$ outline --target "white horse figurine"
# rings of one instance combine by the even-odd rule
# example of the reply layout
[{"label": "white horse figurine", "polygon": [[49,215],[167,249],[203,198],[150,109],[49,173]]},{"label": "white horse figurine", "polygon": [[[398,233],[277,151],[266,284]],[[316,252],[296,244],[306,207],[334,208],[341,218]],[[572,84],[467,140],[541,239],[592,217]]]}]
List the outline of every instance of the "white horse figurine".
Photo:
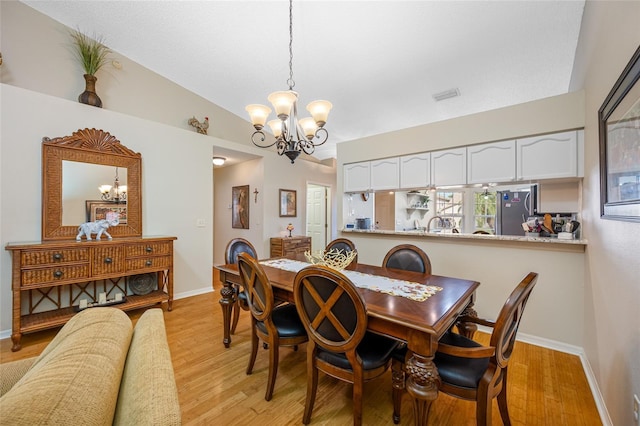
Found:
[{"label": "white horse figurine", "polygon": [[94,222],[88,222],[81,224],[78,228],[79,232],[76,238],[77,241],[81,241],[82,234],[86,236],[87,240],[92,240],[91,234],[96,234],[96,240],[100,240],[103,233],[107,236],[108,240],[112,240],[112,236],[106,230],[111,226],[117,226],[119,223],[119,216],[116,216],[115,219],[111,218],[99,220]]}]

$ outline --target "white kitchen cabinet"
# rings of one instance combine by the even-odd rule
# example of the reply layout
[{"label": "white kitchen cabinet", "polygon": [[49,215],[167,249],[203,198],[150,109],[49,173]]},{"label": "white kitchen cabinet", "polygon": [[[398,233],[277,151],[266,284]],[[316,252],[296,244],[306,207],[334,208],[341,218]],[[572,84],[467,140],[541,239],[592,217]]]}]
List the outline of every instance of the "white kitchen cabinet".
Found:
[{"label": "white kitchen cabinet", "polygon": [[479,184],[498,183],[515,181],[516,177],[516,140],[510,140],[471,146],[467,146],[467,183],[472,184]]},{"label": "white kitchen cabinet", "polygon": [[430,152],[410,155],[400,157],[400,188],[406,189],[419,188],[425,188],[430,186],[431,182],[430,163],[431,159]]},{"label": "white kitchen cabinet", "polygon": [[395,190],[399,188],[399,158],[396,157],[372,161],[370,163],[371,187],[372,190]]},{"label": "white kitchen cabinet", "polygon": [[343,186],[344,192],[367,192],[371,189],[370,172],[370,161],[348,164],[343,165]]},{"label": "white kitchen cabinet", "polygon": [[466,147],[432,152],[431,153],[432,183],[437,186],[458,185],[466,184]]},{"label": "white kitchen cabinet", "polygon": [[559,133],[518,139],[516,144],[517,152],[517,180],[524,180],[577,177],[581,175],[582,167],[578,168],[578,162],[584,155],[578,152],[578,130]]}]

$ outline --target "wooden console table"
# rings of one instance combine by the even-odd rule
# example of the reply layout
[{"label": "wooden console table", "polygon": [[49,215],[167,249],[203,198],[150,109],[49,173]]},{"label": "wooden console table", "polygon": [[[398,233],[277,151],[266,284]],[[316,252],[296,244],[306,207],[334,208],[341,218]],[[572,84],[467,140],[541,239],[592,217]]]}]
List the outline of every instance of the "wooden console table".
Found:
[{"label": "wooden console table", "polygon": [[270,239],[270,257],[294,257],[299,254],[304,254],[305,251],[311,251],[311,237],[307,236],[294,236],[292,237],[274,237]]},{"label": "wooden console table", "polygon": [[[125,311],[149,306],[168,301],[168,311],[172,311],[173,291],[173,242],[177,237],[143,237],[106,240],[95,241],[62,241],[31,243],[9,243],[5,248],[12,253],[12,296],[13,300],[12,351],[20,351],[22,334],[62,326],[78,311],[77,307],[81,299],[88,299],[89,303],[98,302],[99,293],[107,293],[107,298],[113,298],[117,292],[123,292],[127,301],[113,306]],[[156,273],[157,286],[134,294],[129,282],[133,275]]]}]

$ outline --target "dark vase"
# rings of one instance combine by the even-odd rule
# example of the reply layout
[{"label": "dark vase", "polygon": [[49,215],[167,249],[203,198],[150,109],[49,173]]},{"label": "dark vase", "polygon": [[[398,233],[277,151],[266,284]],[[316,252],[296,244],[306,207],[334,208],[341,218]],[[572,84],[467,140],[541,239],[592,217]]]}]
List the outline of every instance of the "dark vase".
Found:
[{"label": "dark vase", "polygon": [[102,102],[98,95],[96,94],[95,89],[95,84],[97,79],[94,75],[84,74],[86,85],[85,91],[79,95],[78,100],[81,103],[102,108]]}]

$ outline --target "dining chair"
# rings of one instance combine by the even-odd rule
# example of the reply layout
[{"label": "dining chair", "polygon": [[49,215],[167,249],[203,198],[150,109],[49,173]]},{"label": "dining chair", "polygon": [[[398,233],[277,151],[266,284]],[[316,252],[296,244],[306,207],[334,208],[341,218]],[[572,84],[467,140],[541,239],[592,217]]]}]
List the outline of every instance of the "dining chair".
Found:
[{"label": "dining chair", "polygon": [[274,302],[273,289],[261,266],[256,259],[245,253],[239,253],[238,258],[238,267],[240,275],[248,300],[248,305],[252,315],[251,335],[252,347],[246,374],[251,374],[254,366],[257,355],[259,339],[268,345],[269,355],[269,372],[265,400],[270,401],[273,395],[279,362],[279,346],[293,346],[296,351],[298,345],[308,341],[307,334],[294,305],[290,304],[284,304],[276,307]]},{"label": "dining chair", "polygon": [[[537,281],[538,273],[530,272],[515,288],[504,304],[495,322],[471,316],[460,316],[457,321],[470,322],[493,328],[488,347],[450,330],[440,339],[434,361],[440,377],[440,391],[459,398],[476,402],[476,425],[491,425],[492,401],[496,396],[502,421],[505,426],[510,425],[507,400],[508,364],[513,351],[518,329],[528,298]],[[392,367],[394,374],[403,375],[407,349],[394,351]],[[404,389],[393,387],[394,410],[393,419],[396,424],[400,422],[401,400]]]},{"label": "dining chair", "polygon": [[307,390],[303,423],[307,424],[310,422],[318,384],[318,371],[343,381],[353,384],[353,415],[354,425],[360,425],[362,421],[363,383],[376,378],[388,371],[391,361],[391,354],[397,345],[397,341],[367,331],[367,309],[358,291],[351,281],[342,273],[324,266],[310,266],[297,273],[294,282],[294,298],[296,307],[310,339],[307,349]]},{"label": "dining chair", "polygon": [[417,246],[409,244],[404,244],[393,247],[385,256],[382,263],[382,267],[399,269],[430,274],[431,274],[431,263],[429,258],[425,252]]},{"label": "dining chair", "polygon": [[[355,251],[355,244],[351,240],[344,238],[338,238],[333,240],[326,246],[325,251],[326,252],[333,249],[341,250],[346,253],[348,252]],[[349,265],[344,269],[353,270],[357,267],[357,252],[355,256]]]},{"label": "dining chair", "polygon": [[[230,240],[225,249],[225,264],[233,264],[237,263],[238,255],[241,253],[247,253],[252,257],[257,259],[257,253],[255,248],[248,240],[241,238],[235,238]],[[233,288],[236,295],[236,301],[232,307],[232,312],[233,318],[230,332],[234,335],[239,319],[240,309],[249,310],[247,299],[245,292],[240,290],[239,286],[234,284]]]}]

